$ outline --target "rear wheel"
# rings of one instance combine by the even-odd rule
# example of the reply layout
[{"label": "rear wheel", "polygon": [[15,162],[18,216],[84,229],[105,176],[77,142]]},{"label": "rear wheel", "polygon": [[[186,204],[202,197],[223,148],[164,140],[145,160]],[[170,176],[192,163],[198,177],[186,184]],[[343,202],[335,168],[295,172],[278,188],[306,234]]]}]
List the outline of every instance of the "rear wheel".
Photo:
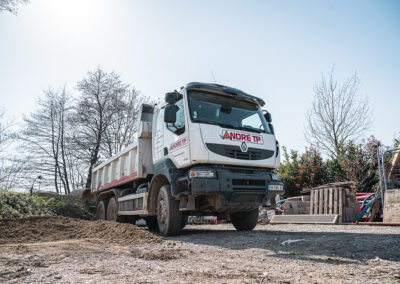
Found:
[{"label": "rear wheel", "polygon": [[256,209],[246,212],[238,212],[231,215],[230,217],[234,227],[238,230],[240,231],[247,230],[252,230],[257,224],[259,212],[257,207]]},{"label": "rear wheel", "polygon": [[103,200],[99,202],[98,202],[96,210],[96,214],[95,216],[96,220],[105,220],[106,218],[106,202],[108,201]]},{"label": "rear wheel", "polygon": [[110,199],[108,203],[107,210],[106,214],[108,222],[109,221],[117,221],[118,215],[118,205],[115,197],[114,197]]},{"label": "rear wheel", "polygon": [[179,201],[174,199],[171,194],[170,185],[165,185],[160,188],[158,196],[157,203],[157,218],[159,230],[161,235],[167,236],[172,235],[176,235],[180,233],[182,224],[182,214],[179,210]]}]

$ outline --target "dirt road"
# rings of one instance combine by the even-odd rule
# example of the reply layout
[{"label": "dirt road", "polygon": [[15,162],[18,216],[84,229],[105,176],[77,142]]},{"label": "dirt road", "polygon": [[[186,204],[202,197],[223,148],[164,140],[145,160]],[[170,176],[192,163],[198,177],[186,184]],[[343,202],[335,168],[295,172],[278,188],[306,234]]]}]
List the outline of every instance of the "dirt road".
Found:
[{"label": "dirt road", "polygon": [[[204,283],[391,283],[400,282],[400,228],[392,227],[371,227],[351,225],[334,226],[322,225],[258,225],[253,232],[235,232],[231,225],[213,225],[187,226],[181,236],[161,239],[146,230],[125,224],[120,225],[93,222],[92,233],[102,227],[107,229],[114,226],[114,230],[131,234],[129,239],[121,237],[113,238],[108,234],[103,234],[99,240],[85,234],[79,234],[77,229],[73,229],[76,224],[65,223],[54,226],[53,230],[57,227],[66,235],[51,242],[46,234],[30,242],[15,235],[12,241],[0,234],[0,282],[15,283]],[[40,228],[31,226],[26,232],[27,236],[33,229],[35,235],[40,235]],[[0,233],[5,232],[0,220]],[[74,232],[72,236],[66,228]]]}]

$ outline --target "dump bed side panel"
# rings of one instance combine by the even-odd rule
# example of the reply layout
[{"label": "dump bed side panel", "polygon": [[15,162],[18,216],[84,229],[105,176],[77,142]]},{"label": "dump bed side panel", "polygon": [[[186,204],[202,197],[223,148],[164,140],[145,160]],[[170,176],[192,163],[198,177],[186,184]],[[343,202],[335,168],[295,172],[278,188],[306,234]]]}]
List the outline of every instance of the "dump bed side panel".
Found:
[{"label": "dump bed side panel", "polygon": [[127,147],[124,151],[119,153],[115,156],[100,165],[93,170],[92,177],[92,184],[91,191],[95,192],[111,188],[131,181],[138,177],[138,164],[137,145],[136,143]]},{"label": "dump bed side panel", "polygon": [[152,152],[152,124],[153,106],[143,104],[139,113],[137,141],[130,145],[114,156],[93,169],[92,174],[91,191],[96,192],[119,186],[139,178],[145,178],[153,173]]}]

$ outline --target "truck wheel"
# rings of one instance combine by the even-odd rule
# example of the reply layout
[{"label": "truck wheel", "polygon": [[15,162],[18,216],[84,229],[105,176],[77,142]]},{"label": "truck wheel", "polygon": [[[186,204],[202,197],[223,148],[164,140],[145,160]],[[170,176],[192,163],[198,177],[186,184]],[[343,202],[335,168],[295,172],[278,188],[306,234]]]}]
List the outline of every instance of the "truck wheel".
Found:
[{"label": "truck wheel", "polygon": [[114,197],[109,200],[107,208],[107,214],[106,214],[108,222],[109,221],[117,221],[118,215],[118,205],[115,197]]},{"label": "truck wheel", "polygon": [[105,220],[106,218],[106,202],[107,201],[103,200],[99,202],[97,206],[96,211],[95,219],[98,220]]},{"label": "truck wheel", "polygon": [[159,230],[161,234],[165,236],[176,235],[180,233],[182,224],[182,215],[179,209],[179,201],[174,199],[171,194],[170,185],[165,185],[160,188],[158,196],[157,203],[157,218]]},{"label": "truck wheel", "polygon": [[238,230],[240,231],[247,230],[252,230],[257,224],[259,212],[258,208],[251,211],[245,212],[238,212],[231,215],[230,217],[234,227]]},{"label": "truck wheel", "polygon": [[150,231],[154,231],[156,232],[158,231],[158,227],[157,216],[148,216],[146,217],[145,218],[146,224]]},{"label": "truck wheel", "polygon": [[182,230],[186,225],[188,220],[188,216],[182,216],[181,227]]}]

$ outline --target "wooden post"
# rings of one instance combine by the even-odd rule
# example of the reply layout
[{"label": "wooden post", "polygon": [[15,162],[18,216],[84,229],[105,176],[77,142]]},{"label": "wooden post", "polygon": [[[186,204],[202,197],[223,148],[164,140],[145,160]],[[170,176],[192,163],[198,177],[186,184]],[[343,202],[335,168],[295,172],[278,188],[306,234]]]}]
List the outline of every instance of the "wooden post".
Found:
[{"label": "wooden post", "polygon": [[332,213],[337,214],[338,214],[338,189],[336,188],[333,189],[334,197],[334,208],[333,206],[334,212]]},{"label": "wooden post", "polygon": [[336,189],[338,190],[339,198],[339,216],[340,214],[339,219],[339,223],[340,225],[343,221],[343,189],[341,188]]},{"label": "wooden post", "polygon": [[318,202],[319,194],[319,190],[315,190],[314,197],[314,214],[318,214]]},{"label": "wooden post", "polygon": [[309,213],[312,214],[314,214],[313,210],[314,208],[314,194],[315,190],[311,190],[310,193],[310,209]]},{"label": "wooden post", "polygon": [[319,214],[324,214],[323,209],[323,203],[324,193],[324,189],[320,189],[319,192]]},{"label": "wooden post", "polygon": [[325,191],[324,194],[324,214],[328,214],[329,213],[328,209],[329,210],[328,202],[329,196],[329,189],[325,188],[324,191]]},{"label": "wooden post", "polygon": [[333,189],[331,188],[329,188],[329,214],[333,214]]}]

